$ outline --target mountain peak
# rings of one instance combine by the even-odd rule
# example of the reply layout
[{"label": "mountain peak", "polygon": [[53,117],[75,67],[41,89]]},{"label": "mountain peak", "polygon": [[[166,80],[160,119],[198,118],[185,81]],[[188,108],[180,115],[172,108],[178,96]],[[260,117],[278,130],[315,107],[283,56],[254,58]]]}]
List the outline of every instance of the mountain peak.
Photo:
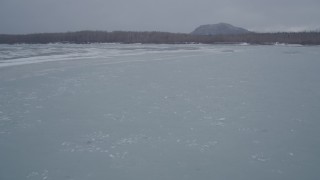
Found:
[{"label": "mountain peak", "polygon": [[198,35],[214,35],[231,34],[240,34],[251,33],[248,30],[243,28],[234,26],[230,24],[221,22],[221,23],[216,24],[212,24],[202,25],[195,29],[191,34]]}]

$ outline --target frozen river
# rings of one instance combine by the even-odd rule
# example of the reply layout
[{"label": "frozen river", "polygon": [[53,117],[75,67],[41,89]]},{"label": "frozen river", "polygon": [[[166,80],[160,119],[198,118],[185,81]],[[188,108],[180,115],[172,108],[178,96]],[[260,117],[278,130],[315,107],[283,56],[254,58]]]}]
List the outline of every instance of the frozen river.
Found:
[{"label": "frozen river", "polygon": [[152,45],[90,44],[84,45],[50,44],[46,45],[0,45],[0,180],[7,180],[192,180],[319,180],[320,173],[320,46],[256,46],[234,45]]}]

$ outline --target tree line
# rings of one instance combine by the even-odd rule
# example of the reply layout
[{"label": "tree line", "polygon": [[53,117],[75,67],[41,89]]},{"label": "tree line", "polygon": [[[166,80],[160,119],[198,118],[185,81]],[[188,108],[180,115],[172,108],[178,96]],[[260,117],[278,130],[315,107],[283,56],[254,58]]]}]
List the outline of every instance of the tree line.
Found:
[{"label": "tree line", "polygon": [[252,44],[269,44],[280,43],[291,44],[314,45],[320,45],[320,32],[290,32],[268,33],[253,33],[234,35],[217,35],[211,36],[186,34],[182,33],[155,32],[141,32],[119,31],[108,32],[104,31],[80,31],[78,32],[54,33],[42,33],[18,35],[8,35],[4,34],[0,35],[0,44],[14,44],[21,43],[32,44],[63,43],[75,43],[79,44],[90,43],[128,43],[161,44],[172,44],[195,43],[213,44],[224,43],[242,43],[244,42]]}]

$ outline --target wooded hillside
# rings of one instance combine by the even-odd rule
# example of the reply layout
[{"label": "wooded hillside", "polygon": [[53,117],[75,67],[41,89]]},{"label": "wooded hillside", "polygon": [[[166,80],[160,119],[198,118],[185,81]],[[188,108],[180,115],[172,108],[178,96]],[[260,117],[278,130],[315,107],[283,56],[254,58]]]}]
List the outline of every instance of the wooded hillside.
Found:
[{"label": "wooded hillside", "polygon": [[282,43],[291,44],[314,45],[320,45],[320,32],[301,32],[295,33],[291,32],[275,33],[253,33],[234,35],[217,35],[211,36],[195,35],[179,33],[157,32],[138,32],[116,31],[112,32],[100,31],[80,31],[78,32],[56,33],[44,33],[20,35],[0,35],[0,44],[30,43],[31,44],[40,43],[44,44],[49,43],[121,43],[142,43],[165,44],[197,43],[213,44],[220,43],[240,43],[244,42],[252,44],[267,44]]}]

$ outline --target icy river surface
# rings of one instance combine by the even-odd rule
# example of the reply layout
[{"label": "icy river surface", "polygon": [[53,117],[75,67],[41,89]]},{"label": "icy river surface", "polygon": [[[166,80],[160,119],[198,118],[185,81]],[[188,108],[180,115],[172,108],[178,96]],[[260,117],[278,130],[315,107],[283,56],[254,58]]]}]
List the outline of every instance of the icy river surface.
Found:
[{"label": "icy river surface", "polygon": [[0,45],[0,180],[177,180],[319,180],[320,173],[320,46],[262,46],[240,45],[188,45],[90,44],[81,45],[65,44],[31,45]]}]

